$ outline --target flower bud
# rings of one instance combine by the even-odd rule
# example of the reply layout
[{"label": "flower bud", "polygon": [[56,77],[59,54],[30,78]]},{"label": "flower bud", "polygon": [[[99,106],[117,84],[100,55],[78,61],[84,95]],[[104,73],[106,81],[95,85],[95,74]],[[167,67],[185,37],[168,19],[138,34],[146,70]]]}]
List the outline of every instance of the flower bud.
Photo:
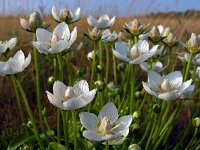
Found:
[{"label": "flower bud", "polygon": [[135,111],[132,116],[134,120],[138,120],[140,116],[140,113],[137,111]]},{"label": "flower bud", "polygon": [[139,124],[138,123],[134,123],[132,126],[132,132],[134,133],[138,133],[140,128]]},{"label": "flower bud", "polygon": [[66,8],[65,8],[61,10],[60,13],[60,20],[64,22],[67,22],[72,20],[73,16],[70,11]]},{"label": "flower bud", "polygon": [[32,129],[33,127],[33,125],[31,121],[28,121],[27,126],[28,128]]},{"label": "flower bud", "polygon": [[95,56],[94,51],[92,51],[88,53],[87,57],[89,61],[93,61],[93,60]]},{"label": "flower bud", "polygon": [[103,91],[105,88],[105,83],[103,81],[99,80],[95,82],[95,85],[98,91]]},{"label": "flower bud", "polygon": [[157,104],[154,104],[152,108],[155,113],[159,113],[161,109],[161,106],[160,105],[156,103]]},{"label": "flower bud", "polygon": [[46,109],[45,107],[42,111],[42,116],[45,117],[46,117]]},{"label": "flower bud", "polygon": [[167,37],[172,31],[170,27],[166,27],[164,30],[163,37]]},{"label": "flower bud", "polygon": [[54,78],[55,77],[52,76],[48,77],[48,84],[50,84],[50,85],[54,83]]},{"label": "flower bud", "polygon": [[141,24],[136,18],[132,23],[131,27],[130,28],[132,32],[134,32],[138,30],[138,29],[141,25]]},{"label": "flower bud", "polygon": [[125,64],[124,63],[120,63],[117,65],[117,68],[119,71],[123,71],[125,67]]},{"label": "flower bud", "polygon": [[109,82],[107,86],[110,90],[114,90],[114,86],[115,88],[114,83],[115,82]]},{"label": "flower bud", "polygon": [[83,76],[85,73],[85,69],[77,69],[76,74],[79,78],[83,77]]},{"label": "flower bud", "polygon": [[200,125],[200,118],[198,117],[197,117],[193,119],[192,123],[195,128],[198,128]]},{"label": "flower bud", "polygon": [[187,43],[187,48],[189,52],[193,53],[197,53],[199,51],[200,41],[200,37],[198,36],[197,38],[196,34],[192,33],[192,34],[190,38]]},{"label": "flower bud", "polygon": [[101,65],[97,65],[96,68],[96,70],[98,74],[102,74],[103,72],[103,66]]},{"label": "flower bud", "polygon": [[142,95],[140,91],[136,91],[135,93],[135,97],[138,99],[141,98]]},{"label": "flower bud", "polygon": [[90,38],[88,39],[90,39],[94,41],[96,41],[100,39],[101,38],[101,34],[100,30],[96,27],[91,30],[91,32],[88,28],[88,33],[85,34]]},{"label": "flower bud", "polygon": [[128,150],[141,150],[141,147],[137,144],[131,144],[128,148]]},{"label": "flower bud", "polygon": [[43,22],[43,20],[39,12],[35,11],[30,15],[29,21],[30,27],[30,28],[32,31],[36,31],[36,29],[42,26]]},{"label": "flower bud", "polygon": [[155,26],[153,26],[152,31],[151,29],[150,34],[152,39],[156,39],[160,37],[160,33],[158,28]]}]

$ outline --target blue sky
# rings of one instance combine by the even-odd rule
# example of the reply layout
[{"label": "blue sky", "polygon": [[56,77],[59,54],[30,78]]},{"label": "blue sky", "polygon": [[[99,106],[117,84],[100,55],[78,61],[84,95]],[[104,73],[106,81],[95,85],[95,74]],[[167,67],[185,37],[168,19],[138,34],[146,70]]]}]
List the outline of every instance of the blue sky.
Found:
[{"label": "blue sky", "polygon": [[69,7],[70,9],[74,10],[79,6],[80,6],[82,10],[82,14],[86,16],[90,14],[95,15],[101,15],[106,13],[110,15],[123,16],[141,15],[152,12],[157,12],[180,11],[184,11],[190,9],[200,10],[200,0],[0,0],[0,15],[25,15],[30,13],[34,10],[41,10],[38,8],[42,8],[46,14],[50,13],[52,5],[54,5],[59,9],[65,6]]}]

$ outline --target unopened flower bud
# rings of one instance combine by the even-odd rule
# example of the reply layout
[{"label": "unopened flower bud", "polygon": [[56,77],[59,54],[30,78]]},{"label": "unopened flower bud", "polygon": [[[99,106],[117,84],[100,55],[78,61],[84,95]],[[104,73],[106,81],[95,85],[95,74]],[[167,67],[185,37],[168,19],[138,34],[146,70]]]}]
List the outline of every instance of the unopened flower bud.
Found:
[{"label": "unopened flower bud", "polygon": [[32,129],[33,127],[33,125],[31,121],[28,121],[27,126],[28,128]]},{"label": "unopened flower bud", "polygon": [[155,26],[154,26],[150,32],[152,38],[155,39],[159,38],[160,37],[160,33],[158,28]]},{"label": "unopened flower bud", "polygon": [[46,109],[45,107],[42,111],[42,116],[45,117],[46,117]]},{"label": "unopened flower bud", "polygon": [[164,30],[163,37],[167,37],[172,31],[170,27],[166,27]]},{"label": "unopened flower bud", "polygon": [[135,97],[138,99],[141,98],[142,95],[140,91],[136,91],[135,93]]},{"label": "unopened flower bud", "polygon": [[67,22],[71,20],[73,17],[73,16],[70,11],[66,8],[65,8],[61,10],[60,13],[60,20],[66,22],[67,20]]},{"label": "unopened flower bud", "polygon": [[55,77],[52,76],[48,77],[48,84],[50,84],[50,85],[54,83],[54,78]]},{"label": "unopened flower bud", "polygon": [[30,27],[30,28],[32,31],[36,31],[36,29],[42,26],[43,22],[43,20],[39,12],[35,11],[30,15],[29,21]]},{"label": "unopened flower bud", "polygon": [[137,31],[140,26],[141,26],[140,22],[136,19],[132,22],[131,28],[130,28],[132,32],[133,32]]},{"label": "unopened flower bud", "polygon": [[194,127],[197,128],[200,126],[200,118],[199,117],[195,117],[197,118],[194,118],[192,122]]},{"label": "unopened flower bud", "polygon": [[98,74],[102,74],[103,72],[103,66],[101,65],[97,65],[96,68],[96,70]]},{"label": "unopened flower bud", "polygon": [[132,116],[134,120],[138,120],[140,116],[140,113],[137,111],[135,111]]},{"label": "unopened flower bud", "polygon": [[120,63],[117,65],[117,68],[119,71],[123,71],[125,67],[125,64],[124,63]]},{"label": "unopened flower bud", "polygon": [[88,53],[87,57],[89,61],[93,61],[93,60],[95,56],[94,51],[92,51]]},{"label": "unopened flower bud", "polygon": [[156,103],[157,104],[154,104],[152,108],[155,113],[159,113],[161,109],[161,106],[160,105]]},{"label": "unopened flower bud", "polygon": [[105,88],[105,83],[103,81],[99,80],[95,82],[96,87],[98,91],[103,91]]},{"label": "unopened flower bud", "polygon": [[83,77],[83,76],[85,73],[85,69],[77,69],[76,74],[79,78]]},{"label": "unopened flower bud", "polygon": [[138,133],[140,128],[140,127],[138,123],[136,123],[132,125],[132,132],[134,133]]},{"label": "unopened flower bud", "polygon": [[128,150],[141,150],[141,147],[137,144],[131,144],[128,148]]},{"label": "unopened flower bud", "polygon": [[187,49],[192,53],[197,53],[199,51],[200,41],[200,37],[198,36],[197,38],[196,34],[192,33],[191,37],[190,38],[187,43]]}]

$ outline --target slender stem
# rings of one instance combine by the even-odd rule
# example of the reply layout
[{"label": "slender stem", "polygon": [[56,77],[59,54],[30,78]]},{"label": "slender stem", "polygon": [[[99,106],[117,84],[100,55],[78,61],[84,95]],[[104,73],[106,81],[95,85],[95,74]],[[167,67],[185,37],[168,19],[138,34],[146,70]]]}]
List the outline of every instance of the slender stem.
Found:
[{"label": "slender stem", "polygon": [[[36,47],[33,46],[34,63],[35,71],[36,87],[36,88],[37,104],[39,113],[40,125],[42,129],[43,132],[45,132],[45,128],[44,123],[42,112],[42,103],[41,99],[40,86],[39,73],[38,60],[37,51]],[[33,33],[33,41],[36,41],[36,35],[37,34]]]},{"label": "slender stem", "polygon": [[68,133],[67,135],[67,128],[68,130],[67,125],[67,123],[68,119],[67,121],[68,117],[68,112],[62,111],[61,110],[62,118],[63,122],[64,134],[65,145],[67,149],[69,149],[68,136],[67,138]]},{"label": "slender stem", "polygon": [[184,81],[186,81],[188,77],[189,72],[192,59],[194,54],[190,53],[189,59],[187,64],[184,76]]},{"label": "slender stem", "polygon": [[[18,106],[19,110],[19,113],[21,118],[22,124],[25,124],[25,121],[22,107],[20,100],[19,92],[17,88],[16,82],[13,75],[11,75],[11,77],[14,88],[16,96]],[[26,127],[25,130],[27,133]]]},{"label": "slender stem", "polygon": [[194,66],[192,78],[193,80],[194,83],[195,81],[196,76],[197,66]]},{"label": "slender stem", "polygon": [[172,54],[172,48],[169,48],[169,53],[167,63],[168,68],[171,62]]},{"label": "slender stem", "polygon": [[103,55],[102,46],[102,42],[103,41],[99,40],[99,64],[102,65],[103,65]]},{"label": "slender stem", "polygon": [[36,124],[31,110],[29,105],[28,100],[26,96],[23,88],[21,84],[18,80],[14,78],[16,83],[17,83],[18,86],[21,93],[22,97],[24,101],[25,106],[27,110],[30,120],[33,126],[33,131],[39,144],[42,149],[43,145],[43,144],[40,137]]},{"label": "slender stem", "polygon": [[131,93],[130,98],[130,112],[132,115],[135,101],[135,66],[133,65],[129,66],[131,67],[130,72],[131,79],[130,80]]},{"label": "slender stem", "polygon": [[94,74],[96,66],[96,49],[97,43],[95,40],[94,45],[94,54],[92,67],[91,78],[90,83],[90,85],[91,87],[94,79]]},{"label": "slender stem", "polygon": [[61,123],[59,122],[61,122],[60,115],[60,110],[61,109],[57,108],[57,139],[58,143],[60,143],[61,133],[60,127]]},{"label": "slender stem", "polygon": [[188,150],[192,144],[194,140],[195,139],[198,132],[198,128],[195,128],[194,134],[193,135],[190,141],[185,149]]},{"label": "slender stem", "polygon": [[105,43],[106,56],[106,86],[108,84],[108,80],[109,70],[109,54],[108,47]]},{"label": "slender stem", "polygon": [[72,110],[73,126],[74,128],[74,150],[78,150],[78,148],[77,145],[78,147],[77,142],[77,133],[76,120],[76,114],[75,110]]},{"label": "slender stem", "polygon": [[72,67],[71,62],[72,64],[71,59],[71,55],[70,54],[72,53],[68,52],[67,55],[67,65],[68,71],[68,75],[69,79],[68,77],[70,87],[73,83],[73,78],[72,71]]},{"label": "slender stem", "polygon": [[[116,59],[113,53],[112,52],[113,63],[113,67],[114,81],[115,86],[117,83],[117,79],[116,66]],[[112,43],[111,45],[111,49],[114,49],[114,45]]]},{"label": "slender stem", "polygon": [[62,81],[63,81],[63,70],[62,57],[60,52],[59,54],[57,54],[58,65],[59,73],[59,80]]},{"label": "slender stem", "polygon": [[106,141],[105,150],[109,150],[109,146],[108,141]]}]

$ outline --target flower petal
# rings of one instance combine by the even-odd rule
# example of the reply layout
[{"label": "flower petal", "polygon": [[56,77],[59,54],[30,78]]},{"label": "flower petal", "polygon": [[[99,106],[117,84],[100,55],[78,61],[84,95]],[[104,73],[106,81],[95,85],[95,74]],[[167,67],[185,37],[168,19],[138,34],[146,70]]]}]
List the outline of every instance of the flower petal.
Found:
[{"label": "flower petal", "polygon": [[64,22],[60,23],[56,26],[56,27],[53,32],[53,34],[57,35],[60,39],[65,40],[67,40],[67,42],[70,38],[70,31],[68,25]]},{"label": "flower petal", "polygon": [[17,42],[17,38],[11,38],[8,42],[9,51],[10,50],[12,50],[15,46]]},{"label": "flower petal", "polygon": [[86,80],[82,80],[78,82],[73,86],[73,90],[75,94],[76,95],[80,95],[86,92],[89,92],[89,88],[88,84]]},{"label": "flower petal", "polygon": [[160,83],[161,85],[162,79],[162,78],[159,74],[154,71],[149,71],[148,74],[148,80],[150,87],[153,91],[159,91],[158,86]]},{"label": "flower petal", "polygon": [[69,43],[67,48],[68,50],[73,43],[74,43],[77,38],[77,27],[75,27],[71,33],[71,36],[69,42],[68,40]]},{"label": "flower petal", "polygon": [[142,82],[143,84],[143,86],[147,93],[149,93],[149,94],[157,97],[159,95],[149,87],[151,86],[147,84],[148,83]]},{"label": "flower petal", "polygon": [[96,19],[92,16],[89,16],[87,19],[88,24],[92,27],[96,27],[98,23]]},{"label": "flower petal", "polygon": [[148,53],[149,51],[149,43],[145,40],[140,40],[136,45],[136,46],[139,50],[141,53]]},{"label": "flower petal", "polygon": [[83,137],[84,137],[89,140],[92,141],[96,142],[100,142],[103,141],[102,136],[101,134],[94,131],[90,131],[86,130],[83,132]]},{"label": "flower petal", "polygon": [[106,117],[112,121],[113,122],[115,122],[118,118],[118,111],[116,107],[112,102],[108,102],[107,104],[103,106],[103,107],[99,113],[98,118],[99,116],[100,121],[101,120],[105,117]]},{"label": "flower petal", "polygon": [[49,53],[49,49],[47,48],[47,44],[38,42],[32,42],[33,46],[35,46],[38,50],[40,53],[44,53],[45,54]]},{"label": "flower petal", "polygon": [[29,52],[28,56],[24,61],[24,62],[22,66],[22,70],[23,70],[30,64],[31,60],[31,54]]},{"label": "flower petal", "polygon": [[53,94],[47,91],[46,91],[48,99],[49,99],[50,103],[59,108],[63,109],[63,106],[61,101],[56,98]]},{"label": "flower petal", "polygon": [[168,101],[169,100],[174,100],[178,98],[179,96],[178,92],[177,91],[173,91],[171,92],[163,93],[158,95],[158,98],[164,100]]},{"label": "flower petal", "polygon": [[30,25],[28,21],[23,18],[20,17],[20,23],[23,29],[26,30],[30,30]]},{"label": "flower petal", "polygon": [[79,112],[80,121],[83,127],[84,127],[88,130],[92,130],[95,131],[97,127],[97,126],[100,122],[99,118],[95,115],[91,113],[87,112],[81,112],[80,114]]},{"label": "flower petal", "polygon": [[164,79],[167,79],[170,83],[172,87],[176,89],[180,87],[182,85],[183,81],[183,77],[181,72],[180,71],[177,71],[173,72],[165,76]]},{"label": "flower petal", "polygon": [[117,133],[125,130],[128,129],[132,122],[132,115],[126,115],[128,116],[123,116],[119,118],[116,122],[116,129],[115,127],[112,131],[113,133]]},{"label": "flower petal", "polygon": [[74,13],[74,17],[73,17],[71,22],[73,23],[79,20],[80,16],[80,10],[81,12],[80,6],[79,9],[78,7]]},{"label": "flower petal", "polygon": [[7,48],[6,44],[1,44],[0,42],[0,53],[2,53],[6,52]]},{"label": "flower petal", "polygon": [[65,92],[67,89],[67,87],[63,82],[59,81],[55,81],[53,85],[53,93],[56,98],[60,101],[61,101],[65,94]]},{"label": "flower petal", "polygon": [[52,8],[52,14],[53,18],[57,21],[60,21],[58,12],[57,11],[54,5]]},{"label": "flower petal", "polygon": [[52,33],[45,29],[39,28],[36,30],[36,33],[37,41],[41,43],[49,43],[52,37]]},{"label": "flower petal", "polygon": [[63,51],[68,49],[69,45],[69,42],[66,40],[61,40],[55,44],[50,48],[48,52],[52,54],[59,53]]},{"label": "flower petal", "polygon": [[128,60],[128,57],[124,55],[123,55],[115,50],[112,50],[114,55],[116,55],[114,56],[121,60],[127,62],[131,61],[130,60],[129,58]]}]

